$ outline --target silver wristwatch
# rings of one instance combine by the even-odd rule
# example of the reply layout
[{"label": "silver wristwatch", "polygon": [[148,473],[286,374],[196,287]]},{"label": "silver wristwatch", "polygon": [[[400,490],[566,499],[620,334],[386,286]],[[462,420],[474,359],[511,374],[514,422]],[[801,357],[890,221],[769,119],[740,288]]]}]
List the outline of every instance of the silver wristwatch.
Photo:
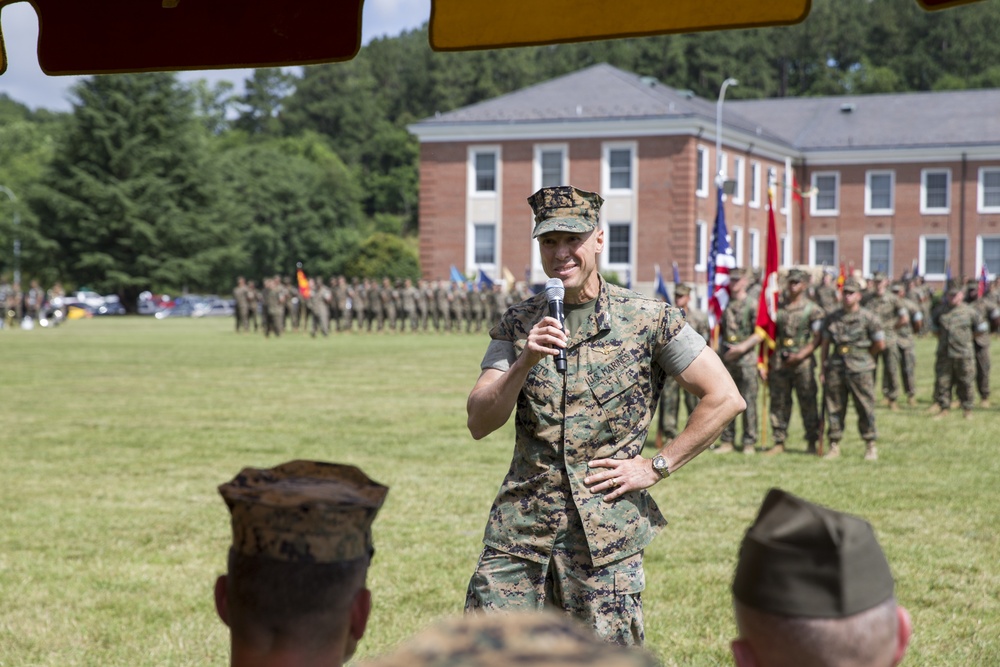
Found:
[{"label": "silver wristwatch", "polygon": [[669,463],[662,455],[658,455],[652,459],[652,468],[659,474],[661,478],[666,478],[670,476]]}]

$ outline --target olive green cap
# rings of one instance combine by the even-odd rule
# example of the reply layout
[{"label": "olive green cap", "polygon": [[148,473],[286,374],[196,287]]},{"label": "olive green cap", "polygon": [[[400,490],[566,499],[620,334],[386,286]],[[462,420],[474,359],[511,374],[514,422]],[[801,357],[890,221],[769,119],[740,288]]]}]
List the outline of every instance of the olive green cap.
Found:
[{"label": "olive green cap", "polygon": [[218,488],[231,513],[233,537],[232,549],[247,556],[259,556],[286,562],[328,563],[355,560],[373,553],[371,525],[388,492],[388,488],[371,480],[355,466],[312,461],[294,460],[269,469],[245,468],[231,481]]},{"label": "olive green cap", "polygon": [[859,281],[855,278],[847,278],[844,283],[842,289],[843,292],[862,292],[862,287]]},{"label": "olive green cap", "polygon": [[692,290],[690,286],[686,284],[682,283],[678,283],[674,289],[674,294],[675,298],[682,296],[686,296],[690,294]]},{"label": "olive green cap", "polygon": [[798,268],[791,268],[788,273],[787,280],[790,282],[809,282],[809,274],[803,270]]},{"label": "olive green cap", "polygon": [[748,530],[742,542],[732,589],[734,598],[746,606],[768,613],[794,617],[823,618],[844,618],[869,609],[891,598],[894,593],[894,581],[886,558],[869,523],[860,518],[818,505],[773,487],[766,496],[756,520]]},{"label": "olive green cap", "polygon": [[474,613],[450,619],[425,629],[406,641],[391,653],[380,658],[360,663],[359,667],[549,667],[576,665],[592,665],[602,667],[655,667],[658,663],[653,656],[640,649],[610,644],[598,638],[592,630],[573,619],[552,611],[524,611],[512,612],[495,611],[487,613]]},{"label": "olive green cap", "polygon": [[559,186],[540,189],[527,199],[535,215],[535,224],[532,234],[533,239],[548,232],[558,231],[586,233],[596,229],[599,221],[600,209],[604,200],[599,194],[581,190],[572,186]]}]

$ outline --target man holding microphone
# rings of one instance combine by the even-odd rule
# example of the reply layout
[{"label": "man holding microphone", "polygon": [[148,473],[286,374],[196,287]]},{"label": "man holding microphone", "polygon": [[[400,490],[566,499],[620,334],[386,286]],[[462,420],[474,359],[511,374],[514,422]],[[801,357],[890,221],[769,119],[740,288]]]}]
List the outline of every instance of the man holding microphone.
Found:
[{"label": "man holding microphone", "polygon": [[[746,405],[718,357],[685,321],[682,310],[607,283],[597,271],[605,234],[599,223],[601,196],[569,186],[543,188],[528,199],[536,218],[532,237],[537,239],[545,275],[562,281],[566,328],[551,313],[545,294],[512,306],[490,333],[492,339],[481,364],[482,372],[468,398],[468,427],[477,440],[503,426],[515,410],[516,441],[512,463],[491,510],[484,537],[485,546],[467,592],[466,610],[537,609],[553,605],[588,623],[606,640],[628,646],[643,643],[641,592],[645,586],[642,552],[666,523],[647,489],[669,476],[705,449]],[[641,454],[664,380],[669,375],[701,401],[682,432],[651,459]],[[557,368],[556,359],[565,356],[565,371]]]}]

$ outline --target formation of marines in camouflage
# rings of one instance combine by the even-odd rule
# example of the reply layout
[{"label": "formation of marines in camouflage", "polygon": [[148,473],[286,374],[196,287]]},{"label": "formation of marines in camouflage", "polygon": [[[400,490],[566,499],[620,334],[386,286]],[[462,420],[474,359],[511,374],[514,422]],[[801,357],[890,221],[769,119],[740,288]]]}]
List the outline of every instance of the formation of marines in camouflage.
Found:
[{"label": "formation of marines in camouflage", "polygon": [[240,277],[233,292],[237,332],[263,332],[265,336],[298,333],[327,336],[331,333],[414,333],[418,332],[469,333],[489,330],[510,305],[531,295],[523,282],[507,290],[499,284],[461,283],[456,281],[402,280],[353,279],[349,282],[344,276],[331,277],[328,281],[316,277],[308,278],[308,290],[302,290],[288,277],[275,276],[264,280],[261,287]]}]

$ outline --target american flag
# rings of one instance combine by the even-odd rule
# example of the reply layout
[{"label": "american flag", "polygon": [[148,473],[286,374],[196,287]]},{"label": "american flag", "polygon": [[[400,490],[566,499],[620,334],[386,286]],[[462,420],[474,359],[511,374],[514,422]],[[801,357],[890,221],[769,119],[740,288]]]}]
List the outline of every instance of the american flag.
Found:
[{"label": "american flag", "polygon": [[718,188],[717,214],[708,255],[708,313],[710,329],[715,330],[729,301],[730,295],[730,270],[736,267],[735,258],[729,240],[725,220],[722,189]]}]

